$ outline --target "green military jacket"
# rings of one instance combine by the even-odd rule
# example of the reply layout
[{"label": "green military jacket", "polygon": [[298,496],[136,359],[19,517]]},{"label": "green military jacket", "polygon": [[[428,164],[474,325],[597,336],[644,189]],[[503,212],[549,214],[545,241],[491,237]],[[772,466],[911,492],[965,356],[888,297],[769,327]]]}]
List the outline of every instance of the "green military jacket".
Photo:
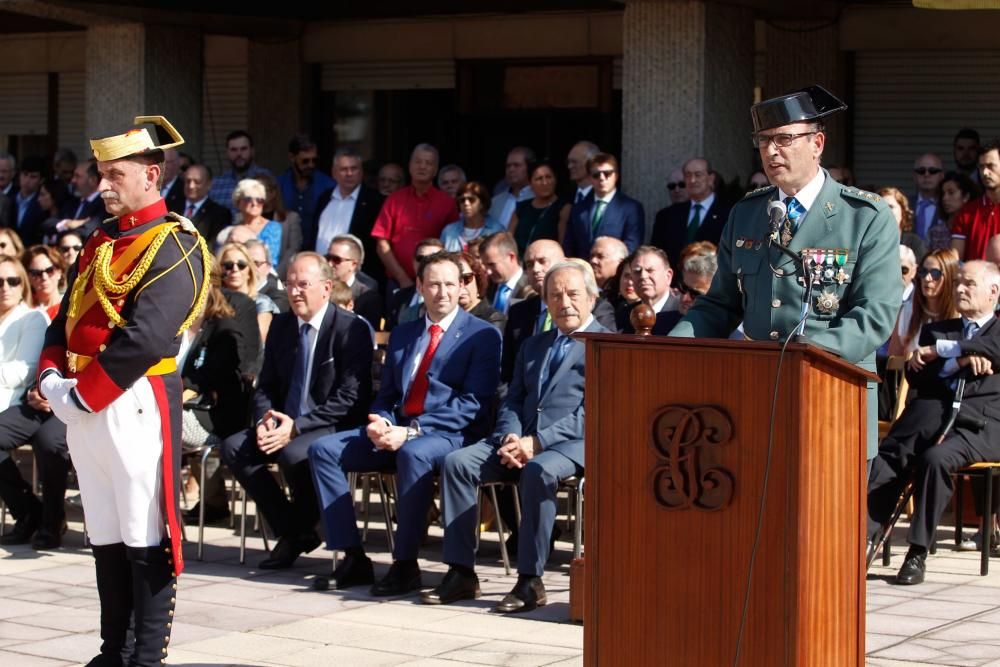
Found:
[{"label": "green military jacket", "polygon": [[[899,230],[891,212],[877,195],[836,183],[824,170],[826,179],[815,201],[800,223],[787,247],[796,254],[809,249],[813,287],[805,330],[806,339],[870,371],[875,372],[875,350],[890,337],[902,299],[899,254]],[[749,339],[782,341],[797,328],[805,289],[793,260],[768,244],[769,228],[767,205],[778,197],[777,187],[770,186],[748,193],[732,210],[718,247],[718,269],[708,294],[698,299],[669,335],[687,337],[728,337],[741,321]],[[877,400],[874,382],[868,385],[868,459],[877,453]]]}]

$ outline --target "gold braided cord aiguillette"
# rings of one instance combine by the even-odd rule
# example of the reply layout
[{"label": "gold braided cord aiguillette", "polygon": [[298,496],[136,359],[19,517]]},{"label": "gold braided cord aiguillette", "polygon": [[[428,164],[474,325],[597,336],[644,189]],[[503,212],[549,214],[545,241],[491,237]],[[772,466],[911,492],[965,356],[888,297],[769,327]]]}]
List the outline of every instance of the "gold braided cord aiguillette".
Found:
[{"label": "gold braided cord aiguillette", "polygon": [[172,230],[171,226],[167,226],[157,234],[144,252],[140,261],[127,277],[117,281],[111,271],[111,265],[113,253],[113,244],[109,242],[103,244],[98,248],[93,261],[95,267],[94,288],[103,311],[114,324],[119,327],[124,327],[126,322],[115,309],[108,295],[119,297],[127,294],[138,285],[150,267],[160,247]]},{"label": "gold braided cord aiguillette", "polygon": [[179,335],[189,328],[193,323],[203,312],[207,299],[208,292],[210,288],[210,276],[212,259],[205,240],[201,235],[197,235],[197,243],[202,255],[203,265],[203,284],[194,305],[191,310],[188,316],[182,324],[177,333]]}]

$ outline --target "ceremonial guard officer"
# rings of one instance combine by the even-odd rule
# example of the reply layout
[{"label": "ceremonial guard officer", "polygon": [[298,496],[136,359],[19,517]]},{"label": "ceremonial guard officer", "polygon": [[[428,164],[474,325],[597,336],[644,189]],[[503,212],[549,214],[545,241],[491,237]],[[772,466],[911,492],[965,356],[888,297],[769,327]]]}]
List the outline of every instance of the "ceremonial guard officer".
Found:
[{"label": "ceremonial guard officer", "polygon": [[[708,294],[699,298],[670,334],[674,336],[727,337],[741,322],[747,339],[783,341],[795,333],[802,320],[805,339],[874,373],[876,348],[889,338],[901,301],[898,229],[888,208],[876,195],[837,183],[819,164],[826,139],[823,118],[847,106],[819,85],[762,102],[752,107],[753,141],[771,185],[749,192],[732,210],[718,247],[718,269]],[[877,418],[875,385],[868,383],[868,460],[877,453]]]},{"label": "ceremonial guard officer", "polygon": [[[204,309],[210,259],[206,245],[189,221],[169,212],[160,194],[165,149],[180,145],[184,140],[163,117],[136,117],[135,124],[152,123],[156,128],[156,141],[147,129],[133,129],[122,135],[90,141],[101,176],[99,188],[111,217],[87,239],[75,270],[70,270],[68,287],[59,312],[48,329],[39,366],[39,385],[57,417],[67,424],[67,441],[79,480],[88,533],[94,553],[101,610],[101,652],[88,665],[143,666],[165,663],[174,610],[177,577],[183,567],[177,490],[180,456],[182,386],[176,363],[180,335]],[[129,621],[133,619],[134,647],[127,642]]]}]

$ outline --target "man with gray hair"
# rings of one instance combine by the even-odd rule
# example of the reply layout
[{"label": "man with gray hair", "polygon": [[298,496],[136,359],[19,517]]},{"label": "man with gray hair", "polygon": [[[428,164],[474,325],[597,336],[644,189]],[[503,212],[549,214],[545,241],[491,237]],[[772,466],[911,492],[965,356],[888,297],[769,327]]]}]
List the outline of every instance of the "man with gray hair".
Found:
[{"label": "man with gray hair", "polygon": [[570,179],[575,183],[576,187],[572,199],[573,205],[581,202],[593,190],[593,185],[588,168],[588,164],[591,158],[601,152],[597,145],[589,141],[576,142],[569,152],[567,158],[567,167]]},{"label": "man with gray hair", "polygon": [[532,166],[537,160],[535,153],[532,149],[524,146],[519,146],[511,149],[507,156],[505,166],[505,181],[508,187],[493,198],[489,213],[507,228],[519,202],[534,198],[534,193],[529,184],[530,180],[529,176]]},{"label": "man with gray hair", "polygon": [[449,164],[440,169],[437,180],[438,188],[452,197],[456,197],[459,189],[468,182],[465,171],[459,166],[455,164]]},{"label": "man with gray hair", "polygon": [[937,154],[927,153],[918,157],[915,161],[913,170],[916,193],[910,199],[913,212],[913,232],[926,241],[928,237],[928,231],[937,219],[937,206],[941,185],[944,179],[944,172],[942,160]]},{"label": "man with gray hair", "polygon": [[427,237],[438,238],[445,225],[458,219],[458,211],[454,198],[433,186],[438,167],[439,157],[437,149],[429,144],[418,144],[413,151],[409,162],[410,184],[394,192],[386,199],[370,234],[376,241],[376,251],[383,264],[391,286],[401,288],[413,285],[416,276],[412,261],[417,244]]},{"label": "man with gray hair", "polygon": [[[912,356],[907,376],[915,395],[880,444],[877,457],[873,461],[868,487],[868,534],[870,555],[912,473],[914,507],[907,536],[910,547],[894,582],[901,585],[919,584],[924,581],[926,556],[933,541],[940,516],[950,502],[954,484],[952,475],[956,470],[973,462],[996,461],[1000,456],[1000,422],[995,407],[1000,398],[1000,326],[994,313],[1000,294],[1000,271],[992,262],[967,261],[960,270],[955,287],[955,302],[961,317],[925,324],[921,330],[919,346]],[[958,396],[961,408],[953,426],[939,443],[940,435]],[[963,395],[956,394],[959,379],[965,381]]]},{"label": "man with gray hair", "polygon": [[425,604],[444,604],[480,597],[479,581],[474,571],[476,543],[476,502],[480,483],[503,480],[518,481],[521,504],[517,562],[519,579],[509,594],[493,610],[501,613],[526,612],[548,602],[541,578],[550,552],[550,538],[556,517],[556,491],[560,480],[584,473],[584,344],[570,336],[577,332],[609,332],[591,315],[599,291],[587,264],[565,261],[555,264],[546,274],[542,291],[556,327],[525,340],[516,360],[514,377],[499,412],[492,436],[447,455],[443,466],[442,488],[445,528],[443,560],[451,567],[440,584],[420,597]]},{"label": "man with gray hair", "polygon": [[628,255],[628,247],[619,239],[607,235],[596,238],[591,248],[589,262],[593,269],[598,286],[603,290],[610,279],[614,277],[620,265]]},{"label": "man with gray hair", "polygon": [[353,311],[363,317],[376,328],[380,327],[384,306],[377,283],[374,279],[359,270],[364,260],[364,250],[362,240],[352,234],[341,234],[333,238],[325,256],[326,260],[331,267],[336,279],[341,281],[350,288],[354,305]]}]

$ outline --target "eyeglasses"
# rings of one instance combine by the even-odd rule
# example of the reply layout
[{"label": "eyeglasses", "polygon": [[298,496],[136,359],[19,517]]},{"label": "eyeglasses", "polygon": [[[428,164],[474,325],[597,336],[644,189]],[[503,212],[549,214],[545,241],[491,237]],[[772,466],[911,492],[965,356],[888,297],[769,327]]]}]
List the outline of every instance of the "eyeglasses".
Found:
[{"label": "eyeglasses", "polygon": [[30,267],[27,271],[29,277],[38,279],[44,275],[52,277],[57,269],[54,265],[50,265],[44,269],[30,269]]},{"label": "eyeglasses", "polygon": [[760,149],[765,149],[773,142],[776,147],[789,147],[797,138],[817,134],[817,131],[806,132],[794,134],[782,133],[772,135],[752,134],[752,141],[753,146]]},{"label": "eyeglasses", "polygon": [[82,250],[83,246],[78,244],[71,245],[59,246],[59,252],[64,253],[64,254],[71,251],[77,253]]},{"label": "eyeglasses", "polygon": [[255,260],[254,263],[255,267],[260,268],[261,268],[268,265],[270,263],[266,260]]},{"label": "eyeglasses", "polygon": [[462,196],[457,198],[457,202],[460,204],[465,203],[473,203],[479,201],[478,197],[470,196]]},{"label": "eyeglasses", "polygon": [[327,262],[335,265],[339,265],[345,261],[354,261],[350,258],[346,258],[331,254],[326,254],[325,258]]},{"label": "eyeglasses", "polygon": [[221,263],[222,268],[227,272],[237,269],[241,271],[248,268],[248,264],[243,260],[236,261],[227,261]]},{"label": "eyeglasses", "polygon": [[0,277],[0,286],[3,286],[5,284],[10,287],[17,287],[21,286],[22,282],[21,278],[17,276],[12,276],[4,278]]},{"label": "eyeglasses", "polygon": [[692,299],[703,296],[707,293],[689,286],[682,280],[678,286],[678,289],[682,295],[686,295],[691,297]]},{"label": "eyeglasses", "polygon": [[930,174],[931,175],[935,175],[943,172],[943,169],[935,167],[914,167],[914,173],[922,176]]},{"label": "eyeglasses", "polygon": [[475,273],[471,272],[466,273],[461,273],[460,277],[462,284],[467,286],[473,283],[475,279]]},{"label": "eyeglasses", "polygon": [[598,180],[604,178],[608,179],[615,174],[615,169],[607,169],[605,170],[598,170],[592,171],[590,175],[593,179]]},{"label": "eyeglasses", "polygon": [[922,266],[917,269],[917,276],[922,279],[926,278],[929,274],[933,281],[937,281],[941,280],[943,276],[943,272],[939,269],[929,269]]},{"label": "eyeglasses", "polygon": [[668,190],[672,191],[676,189],[685,189],[686,185],[684,181],[680,181],[678,182],[667,182],[666,186]]},{"label": "eyeglasses", "polygon": [[292,290],[303,291],[308,290],[316,284],[315,282],[305,280],[301,280],[293,283],[286,283],[286,288],[290,293]]},{"label": "eyeglasses", "polygon": [[264,205],[266,200],[264,198],[250,197],[244,197],[240,200],[244,205],[251,204]]}]

